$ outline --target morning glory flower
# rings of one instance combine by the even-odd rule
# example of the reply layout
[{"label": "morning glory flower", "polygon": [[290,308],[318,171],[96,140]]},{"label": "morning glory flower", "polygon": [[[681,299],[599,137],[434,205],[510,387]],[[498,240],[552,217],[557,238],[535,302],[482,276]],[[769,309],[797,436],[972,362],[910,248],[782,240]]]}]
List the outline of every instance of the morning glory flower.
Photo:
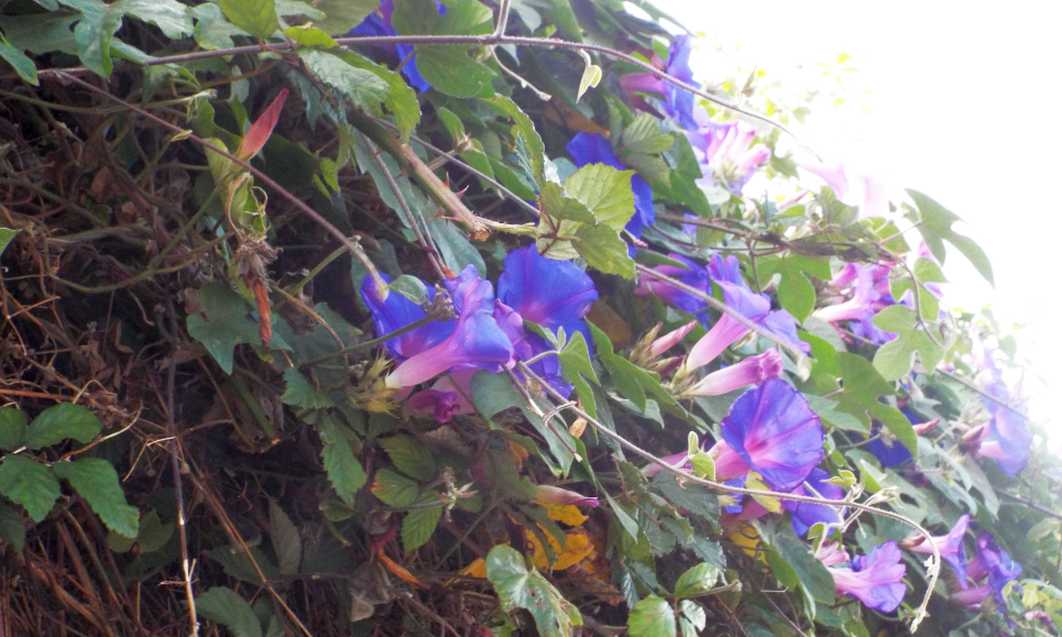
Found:
[{"label": "morning glory flower", "polygon": [[[601,135],[594,133],[581,132],[574,135],[565,148],[577,167],[595,163],[602,163],[620,170],[628,169],[615,154],[608,139]],[[634,197],[635,212],[626,225],[626,230],[636,237],[640,237],[645,228],[655,223],[655,214],[652,190],[647,181],[637,173],[631,177],[631,187]]]},{"label": "morning glory flower", "polygon": [[[967,513],[958,519],[953,527],[946,535],[933,537],[934,542],[942,557],[954,571],[960,587],[963,589],[967,589],[966,558],[964,543],[964,538],[970,522],[970,517]],[[928,555],[933,554],[933,549],[921,534],[908,537],[903,543],[904,548],[916,553]]]},{"label": "morning glory flower", "polygon": [[[494,318],[513,345],[514,359],[522,361],[531,360],[540,354],[554,349],[543,337],[526,329],[524,325],[524,317],[501,301],[495,301]],[[564,379],[558,357],[554,355],[547,355],[531,364],[532,370],[561,394],[568,397],[573,387]],[[521,377],[523,373],[517,372]]]},{"label": "morning glory flower", "polygon": [[[640,275],[634,293],[640,296],[655,295],[667,304],[694,315],[701,315],[707,308],[707,303],[701,298],[668,282],[650,275]],[[699,290],[706,294],[710,294],[710,278],[707,268],[688,258],[671,252],[669,258],[684,265],[681,266],[665,264],[655,266],[653,270]]]},{"label": "morning glory flower", "polygon": [[[736,257],[715,255],[710,261],[709,269],[714,283],[721,287],[726,305],[789,345],[808,352],[808,345],[799,340],[796,331],[796,322],[790,314],[783,310],[772,311],[768,295],[753,292],[744,281],[740,273],[740,266]],[[688,372],[708,364],[720,355],[725,349],[745,336],[752,330],[728,313],[723,313],[712,327],[691,349],[684,366],[684,371]]]},{"label": "morning glory flower", "polygon": [[702,187],[721,186],[734,195],[740,195],[747,183],[756,172],[770,160],[770,149],[762,144],[753,144],[756,134],[756,130],[741,122],[718,123],[709,119],[706,112],[700,109],[696,112],[697,126],[687,132],[688,139],[698,154],[704,176],[699,182]]},{"label": "morning glory flower", "polygon": [[[393,36],[398,35],[392,24],[394,6],[393,0],[382,0],[377,10],[370,14],[360,23],[347,33],[351,36]],[[392,45],[397,58],[402,64],[401,71],[411,86],[422,93],[432,87],[422,76],[416,66],[416,59],[413,45],[407,44]],[[440,15],[445,15],[446,7],[436,0],[436,9]]]},{"label": "morning glory flower", "polygon": [[896,335],[883,331],[872,323],[872,319],[880,310],[895,303],[889,287],[889,274],[891,269],[888,265],[868,264],[847,264],[830,283],[838,290],[850,289],[851,297],[845,301],[821,308],[815,311],[813,315],[822,320],[833,323],[848,321],[848,325],[852,332],[875,344],[880,345],[893,339]]},{"label": "morning glory flower", "polygon": [[[646,108],[645,102],[634,94],[643,93],[656,95],[662,98],[665,113],[676,121],[684,129],[696,129],[697,123],[693,116],[694,95],[688,91],[677,87],[652,73],[645,72],[624,75],[619,80],[621,87],[634,106]],[[663,62],[654,56],[653,63],[655,67],[684,82],[699,88],[699,84],[694,82],[689,60],[692,49],[692,40],[689,36],[681,35],[672,40],[666,67]]]},{"label": "morning glory flower", "polygon": [[[1012,478],[1023,470],[1030,456],[1033,434],[1024,416],[992,400],[983,399],[983,403],[990,416],[989,422],[967,437],[966,444],[976,450],[976,456],[994,460],[1002,471]],[[986,392],[1009,405],[1011,396],[1005,385],[998,377],[998,373],[994,373],[995,379],[986,387]]]},{"label": "morning glory flower", "polygon": [[648,354],[651,359],[655,359],[661,356],[683,340],[697,325],[697,321],[691,321],[683,325],[652,341],[648,349]]},{"label": "morning glory flower", "polygon": [[[788,500],[782,500],[782,507],[791,513],[791,525],[795,534],[800,537],[805,537],[813,525],[820,522],[829,525],[835,526],[840,524],[842,515],[835,506]],[[816,496],[836,500],[843,499],[845,494],[841,487],[828,481],[831,476],[825,470],[815,467],[811,471],[804,482],[792,492],[803,495]]]},{"label": "morning glory flower", "polygon": [[778,378],[782,370],[782,357],[777,351],[772,349],[757,355],[748,357],[738,363],[710,373],[692,386],[682,392],[682,398],[697,396],[719,396],[752,385],[757,385],[768,379]]},{"label": "morning glory flower", "polygon": [[718,442],[711,451],[715,460],[717,480],[726,480],[745,475],[750,471],[756,471],[774,491],[789,491],[801,484],[823,457],[823,432],[820,419],[811,409],[803,395],[784,380],[775,378],[745,392],[733,403],[728,414],[721,423],[723,441]]},{"label": "morning glory flower", "polygon": [[[911,460],[912,456],[905,446],[882,428],[881,424],[875,421],[875,427],[872,431],[873,437],[865,446],[866,450],[876,456],[883,468],[889,468],[901,465]],[[901,411],[912,424],[917,435],[926,435],[939,425],[939,417],[923,422],[917,422],[922,418],[908,407],[902,407]]]},{"label": "morning glory flower", "polygon": [[907,568],[901,561],[901,553],[895,541],[889,541],[878,546],[865,556],[859,556],[851,560],[847,566],[826,564],[835,561],[844,554],[825,559],[824,563],[832,576],[838,592],[859,599],[865,606],[883,613],[891,613],[902,603],[906,588],[902,581]]},{"label": "morning glory flower", "polygon": [[881,182],[869,176],[852,174],[841,164],[825,164],[814,160],[798,164],[800,168],[818,177],[830,187],[839,201],[849,206],[858,207],[860,213],[866,216],[882,216],[888,214],[889,208],[887,189]]},{"label": "morning glory flower", "polygon": [[1004,550],[1000,548],[991,534],[983,532],[975,539],[976,555],[966,566],[966,574],[969,580],[977,585],[958,592],[952,595],[952,600],[969,607],[978,608],[990,595],[994,596],[1000,609],[1006,609],[1003,591],[1007,583],[1021,575],[1022,567]]},{"label": "morning glory flower", "polygon": [[547,505],[564,505],[587,506],[593,508],[599,507],[599,500],[597,497],[585,496],[578,492],[553,486],[545,485],[536,485],[533,498],[536,503]]},{"label": "morning glory flower", "polygon": [[585,271],[573,262],[543,257],[532,245],[509,252],[505,259],[503,271],[498,280],[498,299],[525,319],[555,331],[563,327],[568,336],[577,331],[581,331],[590,343],[584,318],[599,295],[593,281]]},{"label": "morning glory flower", "polygon": [[[425,318],[427,314],[425,309],[403,294],[387,289],[380,289],[373,276],[365,276],[360,289],[361,296],[371,313],[376,335],[379,337],[395,331],[405,326]],[[388,340],[385,344],[387,348],[396,358],[405,359],[419,352],[438,344],[452,333],[456,324],[454,320],[431,321],[422,326]],[[425,286],[429,304],[434,301],[435,289],[430,286]],[[385,283],[390,281],[390,276],[380,273],[380,277]]]},{"label": "morning glory flower", "polygon": [[456,416],[476,413],[475,407],[468,401],[472,394],[470,382],[473,376],[480,370],[474,367],[456,368],[448,374],[436,380],[430,388],[415,392],[406,399],[403,406],[414,415],[430,417],[442,424],[449,422]]},{"label": "morning glory flower", "polygon": [[472,366],[489,370],[498,370],[510,363],[513,355],[513,345],[493,317],[494,302],[493,285],[481,278],[474,266],[469,265],[459,276],[444,282],[452,298],[458,318],[452,333],[443,340],[410,356],[385,378],[385,383],[388,388],[410,387],[426,381],[455,367]]}]

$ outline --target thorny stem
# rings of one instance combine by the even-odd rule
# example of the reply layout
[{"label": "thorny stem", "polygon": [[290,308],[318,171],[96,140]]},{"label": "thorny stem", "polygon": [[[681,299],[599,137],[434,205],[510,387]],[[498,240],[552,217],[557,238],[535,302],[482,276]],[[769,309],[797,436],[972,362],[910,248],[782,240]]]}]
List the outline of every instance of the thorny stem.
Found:
[{"label": "thorny stem", "polygon": [[[670,464],[663,459],[640,447],[601,423],[574,403],[569,402],[566,407],[593,426],[597,432],[611,439],[616,443],[687,482],[698,484],[716,492],[773,498],[841,507],[850,507],[899,521],[911,527],[924,537],[933,551],[931,562],[927,568],[928,579],[926,593],[913,618],[910,629],[913,633],[927,614],[928,605],[939,578],[941,555],[939,547],[930,532],[913,520],[899,513],[856,502],[765,490],[736,487],[701,478],[677,466]],[[518,362],[522,372],[537,382],[555,399],[563,403],[567,401],[566,397],[541,378],[523,362]]]}]

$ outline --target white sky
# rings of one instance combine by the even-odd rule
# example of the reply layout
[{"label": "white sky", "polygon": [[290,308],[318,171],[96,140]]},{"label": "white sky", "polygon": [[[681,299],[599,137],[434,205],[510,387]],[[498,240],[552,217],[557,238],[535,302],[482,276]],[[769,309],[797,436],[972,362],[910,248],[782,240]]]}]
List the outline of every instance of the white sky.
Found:
[{"label": "white sky", "polygon": [[[912,187],[933,197],[965,220],[961,231],[975,239],[987,252],[995,270],[996,286],[994,290],[951,248],[944,270],[951,282],[945,293],[950,305],[976,309],[987,304],[1005,325],[1020,324],[1018,354],[1029,361],[1024,387],[1032,417],[1047,428],[1055,448],[1062,446],[1062,430],[1053,416],[1062,408],[1062,284],[1062,208],[1057,197],[1056,167],[1062,148],[1062,72],[1062,39],[1056,32],[1062,21],[1062,4],[1031,0],[997,2],[937,0],[874,2],[863,0],[741,0],[726,3],[704,0],[656,0],[657,5],[703,36],[692,63],[699,80],[713,85],[733,76],[735,67],[765,69],[768,80],[804,90],[824,85],[827,92],[804,125],[793,125],[798,137],[826,159],[881,178],[897,188]],[[838,54],[849,54],[848,72],[838,73]],[[833,104],[832,95],[844,96],[844,103]]]}]

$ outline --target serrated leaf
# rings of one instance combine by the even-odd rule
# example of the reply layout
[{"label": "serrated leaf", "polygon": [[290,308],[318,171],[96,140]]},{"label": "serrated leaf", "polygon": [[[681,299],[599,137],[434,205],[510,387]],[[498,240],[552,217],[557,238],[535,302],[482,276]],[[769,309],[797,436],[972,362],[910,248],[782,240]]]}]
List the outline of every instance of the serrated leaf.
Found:
[{"label": "serrated leaf", "polygon": [[618,275],[624,278],[633,279],[635,272],[635,263],[629,256],[626,242],[621,238],[616,230],[606,225],[584,226],[577,231],[575,246],[578,254],[584,258],[591,267],[605,273]]},{"label": "serrated leaf", "polygon": [[186,326],[189,334],[203,345],[226,374],[231,374],[233,367],[233,350],[237,344],[260,343],[259,324],[250,317],[249,308],[244,299],[220,282],[211,282],[199,290],[200,311],[187,315]]},{"label": "serrated leaf", "polygon": [[574,626],[582,626],[582,618],[576,607],[566,600],[556,588],[536,570],[528,568],[523,556],[510,546],[498,545],[491,549],[486,558],[486,576],[493,586],[504,611],[509,612],[520,607],[531,613],[539,634],[545,637],[570,637]]},{"label": "serrated leaf", "polygon": [[20,553],[24,549],[26,532],[21,516],[17,510],[3,503],[0,503],[0,539],[11,545],[15,552]]},{"label": "serrated leaf", "polygon": [[417,69],[426,81],[435,89],[447,95],[459,98],[488,97],[493,93],[492,84],[496,74],[491,68],[471,58],[461,47],[434,45],[417,47],[416,62]]},{"label": "serrated leaf", "polygon": [[322,82],[350,100],[356,106],[372,110],[389,97],[390,85],[369,69],[356,67],[346,60],[346,56],[326,51],[312,50],[299,50],[298,55],[308,70]]},{"label": "serrated leaf", "polygon": [[47,408],[35,417],[26,430],[25,443],[29,449],[38,449],[54,445],[67,439],[72,439],[85,445],[97,436],[102,428],[102,424],[92,411],[83,406],[69,403],[60,403]]},{"label": "serrated leaf", "polygon": [[191,8],[191,12],[195,19],[194,38],[197,44],[203,49],[212,50],[227,48],[234,46],[233,37],[250,35],[245,31],[237,27],[224,18],[219,6],[213,3],[207,2]]},{"label": "serrated leaf", "polygon": [[597,223],[618,231],[623,229],[634,213],[634,198],[631,186],[633,171],[616,169],[605,164],[589,164],[580,168],[573,174],[564,180],[564,189],[567,195],[581,202],[590,212]]},{"label": "serrated leaf", "polygon": [[674,637],[677,633],[676,620],[673,608],[667,601],[655,595],[651,595],[639,601],[631,611],[628,620],[628,628],[630,635],[640,637]]},{"label": "serrated leaf", "polygon": [[721,571],[717,565],[706,562],[702,562],[686,570],[678,579],[674,588],[675,597],[693,597],[707,592],[713,588],[721,575]]},{"label": "serrated leaf", "polygon": [[353,51],[344,50],[337,53],[343,60],[352,66],[372,73],[385,83],[388,89],[383,101],[385,107],[393,115],[401,140],[407,143],[412,132],[420,121],[421,115],[420,102],[415,91],[406,82],[401,75]]},{"label": "serrated leaf", "polygon": [[316,389],[302,373],[296,368],[289,368],[284,371],[283,376],[285,383],[285,388],[280,400],[285,404],[307,410],[322,409],[334,406],[334,402],[325,394]]},{"label": "serrated leaf", "polygon": [[554,182],[548,182],[543,186],[540,196],[540,205],[543,212],[553,218],[581,223],[592,224],[596,222],[594,215],[581,201],[566,194],[562,186]]},{"label": "serrated leaf", "polygon": [[139,529],[139,511],[127,502],[116,471],[110,462],[101,458],[83,458],[70,462],[59,462],[53,468],[55,475],[64,480],[88,503],[90,507],[100,518],[107,528],[124,537],[131,538],[137,537]]},{"label": "serrated leaf", "polygon": [[353,505],[354,496],[366,483],[367,477],[361,464],[354,455],[350,441],[340,426],[330,419],[325,418],[321,423],[319,431],[322,442],[322,462],[329,481],[339,498],[348,505]]},{"label": "serrated leaf", "polygon": [[280,25],[275,0],[217,0],[225,16],[232,24],[261,39],[269,38],[278,30]]},{"label": "serrated leaf", "polygon": [[262,637],[261,625],[250,604],[232,589],[225,587],[213,587],[195,598],[196,610],[202,617],[225,627],[232,637]]},{"label": "serrated leaf", "polygon": [[325,19],[314,22],[317,27],[331,34],[344,34],[359,24],[377,8],[380,4],[378,0],[318,0],[314,5],[326,14]]},{"label": "serrated leaf", "polygon": [[7,450],[14,450],[24,445],[28,420],[24,412],[13,406],[0,407],[0,449]]},{"label": "serrated leaf", "polygon": [[377,471],[370,489],[374,496],[386,505],[396,508],[407,508],[417,501],[420,491],[420,487],[415,481],[400,474],[390,469],[385,468]]},{"label": "serrated leaf", "polygon": [[48,515],[60,494],[60,486],[51,469],[23,455],[8,455],[0,464],[0,493],[10,500],[22,506],[33,521],[39,523]]},{"label": "serrated leaf", "polygon": [[302,558],[302,539],[298,529],[286,513],[275,500],[270,499],[269,504],[270,530],[270,541],[277,558],[278,568],[283,575],[293,575],[298,573]]},{"label": "serrated leaf", "polygon": [[623,130],[619,144],[621,155],[634,154],[658,154],[668,151],[674,144],[674,137],[661,129],[660,120],[647,113],[639,113]]},{"label": "serrated leaf", "polygon": [[411,436],[405,435],[397,435],[379,440],[380,445],[384,448],[395,467],[400,471],[411,477],[423,482],[427,482],[433,479],[436,473],[436,463],[433,455],[428,447]]},{"label": "serrated leaf", "polygon": [[401,524],[400,534],[405,553],[411,553],[426,544],[434,533],[443,512],[443,507],[434,493],[427,493],[419,499],[414,506],[404,517]]}]

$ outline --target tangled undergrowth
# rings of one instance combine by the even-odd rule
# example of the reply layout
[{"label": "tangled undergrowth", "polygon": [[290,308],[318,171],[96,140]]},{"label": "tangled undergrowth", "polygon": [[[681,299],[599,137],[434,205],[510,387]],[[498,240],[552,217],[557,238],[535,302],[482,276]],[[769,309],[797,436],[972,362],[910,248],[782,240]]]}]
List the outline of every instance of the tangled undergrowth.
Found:
[{"label": "tangled undergrowth", "polygon": [[0,178],[0,495],[0,635],[498,635],[893,634],[916,628],[933,635],[1056,634],[1062,620],[1060,467],[1023,413],[1014,381],[1014,343],[987,317],[949,309],[940,293],[945,255],[968,258],[990,280],[992,266],[974,242],[952,228],[959,218],[922,193],[887,193],[875,180],[807,158],[780,122],[793,124],[795,108],[758,116],[755,97],[696,85],[688,65],[692,40],[647,2],[514,0],[293,1],[12,0],[0,6]]}]

